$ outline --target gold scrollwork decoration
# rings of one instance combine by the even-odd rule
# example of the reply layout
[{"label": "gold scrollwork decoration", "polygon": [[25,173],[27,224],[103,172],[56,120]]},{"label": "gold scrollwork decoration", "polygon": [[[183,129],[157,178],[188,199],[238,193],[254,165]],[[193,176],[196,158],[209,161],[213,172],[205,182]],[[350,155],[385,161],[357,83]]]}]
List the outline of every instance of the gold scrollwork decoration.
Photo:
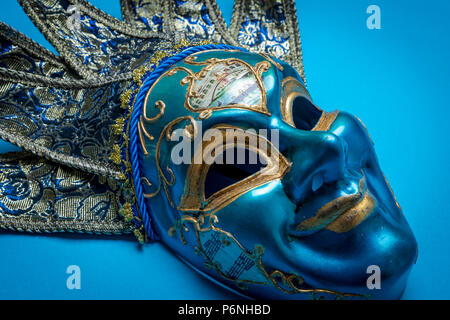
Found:
[{"label": "gold scrollwork decoration", "polygon": [[[213,215],[206,216],[202,214],[198,219],[188,215],[184,215],[178,225],[172,228],[170,232],[173,236],[177,230],[183,244],[187,245],[188,243],[183,233],[191,231],[185,223],[189,223],[194,226],[194,230],[197,242],[197,246],[194,248],[197,254],[201,254],[206,260],[205,264],[209,269],[214,269],[224,278],[235,283],[240,289],[246,289],[246,284],[250,283],[255,284],[267,284],[267,282],[256,281],[244,279],[234,279],[227,276],[223,271],[220,265],[211,260],[211,258],[207,255],[200,238],[200,233],[212,231],[219,232],[224,236],[223,241],[230,241],[225,238],[227,238],[236,243],[243,252],[251,259],[257,263],[261,258],[261,256],[264,252],[264,248],[255,245],[255,249],[252,253],[247,250],[235,239],[233,235],[215,226],[215,224],[219,222],[217,216]],[[206,223],[205,218],[209,218],[209,224]]]},{"label": "gold scrollwork decoration", "polygon": [[[209,268],[214,269],[219,275],[228,280],[233,282],[241,289],[246,289],[246,284],[269,285],[271,284],[281,291],[288,294],[295,294],[299,293],[315,295],[318,294],[330,294],[338,298],[349,297],[364,297],[359,294],[345,293],[324,289],[304,289],[299,287],[305,283],[302,277],[296,274],[286,274],[279,270],[275,270],[269,273],[264,266],[262,258],[265,252],[264,246],[256,245],[252,252],[248,251],[232,234],[216,226],[219,222],[218,216],[211,214],[209,215],[203,214],[196,218],[189,215],[184,215],[178,222],[176,226],[169,229],[169,236],[175,236],[177,230],[181,240],[184,245],[188,244],[184,233],[191,231],[185,223],[190,223],[194,228],[197,245],[195,249],[197,253],[202,255],[206,260],[205,265]],[[222,241],[234,242],[249,258],[253,260],[261,273],[267,281],[257,281],[246,279],[234,279],[227,276],[223,271],[220,264],[216,263],[209,257],[204,248],[200,237],[200,233],[211,232],[211,231],[220,233],[223,237]],[[209,219],[207,224],[205,218]]]},{"label": "gold scrollwork decoration", "polygon": [[328,131],[336,119],[339,113],[339,111],[327,112],[323,111],[321,116],[319,120],[315,126],[310,130],[313,131]]},{"label": "gold scrollwork decoration", "polygon": [[148,138],[150,141],[154,141],[154,137],[149,133],[148,132],[145,127],[145,123],[151,124],[152,123],[156,122],[160,119],[161,119],[164,114],[166,106],[164,102],[160,100],[159,100],[155,103],[155,107],[159,110],[159,113],[155,116],[151,118],[150,118],[146,116],[147,112],[147,104],[148,94],[147,96],[144,103],[143,112],[140,118],[138,125],[138,132],[142,148],[143,148],[144,155],[147,156],[148,155],[148,151],[145,145],[144,136]]},{"label": "gold scrollwork decoration", "polygon": [[[188,110],[195,113],[199,113],[199,119],[202,120],[209,118],[214,110],[221,110],[229,108],[245,109],[269,115],[267,108],[267,98],[262,78],[262,74],[270,69],[271,65],[269,61],[262,61],[253,66],[242,60],[235,58],[221,59],[213,58],[203,61],[196,61],[197,56],[193,55],[185,58],[184,62],[189,65],[200,66],[204,67],[196,73],[190,69],[182,66],[178,66],[171,69],[162,74],[155,82],[149,90],[144,101],[143,109],[138,124],[138,133],[143,152],[145,156],[149,155],[146,145],[145,140],[154,141],[155,137],[146,130],[146,125],[154,123],[160,120],[165,113],[166,105],[162,100],[158,100],[154,105],[158,112],[154,117],[147,117],[149,101],[149,98],[154,89],[161,79],[172,76],[179,72],[183,72],[188,75],[179,81],[181,86],[187,85],[184,107]],[[238,64],[246,67],[254,77],[261,94],[261,101],[260,105],[252,106],[241,104],[236,104],[203,108],[198,108],[191,103],[191,98],[196,98],[198,94],[194,91],[196,82],[205,78],[210,70],[220,63],[228,65],[234,64]],[[165,168],[170,176],[168,179],[161,168],[159,159],[162,140],[163,135],[169,135],[173,127],[180,122],[187,119],[192,123],[185,130],[189,137],[195,136],[196,124],[191,116],[178,118],[167,124],[161,133],[157,143],[155,156],[159,179],[157,191],[144,195],[147,197],[152,197],[158,194],[162,185],[172,206],[173,202],[169,196],[168,187],[174,184],[175,177],[171,168]],[[143,180],[143,183],[150,187],[151,183],[147,180]]]},{"label": "gold scrollwork decoration", "polygon": [[[160,182],[156,190],[157,191],[155,191],[151,193],[143,193],[143,196],[148,199],[148,198],[152,198],[157,195],[160,191],[160,187],[161,185]],[[141,179],[142,183],[150,187],[152,186],[152,184],[146,177],[142,177]]]},{"label": "gold scrollwork decoration", "polygon": [[[309,93],[303,84],[297,79],[293,77],[286,77],[281,84],[281,94],[280,105],[282,117],[285,122],[294,127],[295,127],[293,116],[293,103],[296,97],[303,97],[312,103],[312,99]],[[314,105],[317,109],[321,111],[318,107]]]},{"label": "gold scrollwork decoration", "polygon": [[[204,163],[206,162],[196,163],[194,160],[188,168],[186,179],[186,190],[182,196],[177,210],[188,212],[203,212],[214,213],[221,209],[242,195],[258,187],[274,180],[283,178],[286,173],[289,172],[291,164],[278,150],[271,142],[264,137],[250,131],[245,131],[240,128],[224,124],[219,124],[212,127],[222,134],[223,140],[203,141],[202,148],[197,149],[194,155],[194,159],[205,159],[214,149],[216,157],[222,154],[228,149],[232,149],[236,147],[249,150],[265,159],[267,165],[258,172],[217,192],[205,199],[204,188],[206,177],[212,164]],[[227,135],[230,130],[233,135],[232,139],[227,139]],[[264,144],[266,148],[260,146]]]},{"label": "gold scrollwork decoration", "polygon": [[[171,206],[175,207],[171,196],[168,187],[173,186],[176,182],[176,178],[174,173],[172,169],[168,166],[166,166],[165,171],[170,175],[167,176],[162,167],[160,162],[161,148],[162,144],[164,140],[171,141],[171,138],[174,127],[184,121],[188,121],[188,124],[185,129],[188,127],[192,128],[191,138],[193,139],[197,136],[198,132],[197,124],[194,118],[190,116],[183,116],[175,119],[167,124],[163,129],[157,142],[156,147],[155,158],[156,166],[158,174],[158,185],[156,191],[149,193],[143,195],[147,198],[152,198],[159,194],[162,186],[166,194],[168,200]],[[153,186],[146,177],[142,178],[142,182],[148,186]]]},{"label": "gold scrollwork decoration", "polygon": [[[161,119],[164,114],[166,106],[164,102],[159,100],[155,103],[155,107],[160,111],[153,117],[147,117],[148,107],[148,101],[151,94],[156,86],[163,78],[172,76],[179,72],[184,72],[188,75],[179,82],[181,86],[189,85],[185,97],[185,108],[190,111],[196,113],[200,113],[199,118],[201,120],[211,117],[212,111],[233,108],[250,110],[268,115],[270,114],[267,108],[267,97],[262,78],[262,74],[270,69],[272,63],[278,68],[283,67],[270,58],[263,55],[268,61],[262,61],[253,66],[243,60],[236,58],[229,58],[225,59],[211,58],[204,61],[197,61],[197,56],[194,54],[184,59],[184,63],[190,65],[203,67],[200,71],[196,73],[188,68],[180,66],[172,68],[161,75],[151,87],[146,95],[142,112],[138,125],[138,133],[145,157],[148,156],[148,151],[145,145],[145,137],[153,142],[154,138],[146,129],[145,124],[151,124]],[[196,98],[198,94],[195,91],[195,85],[196,81],[202,80],[214,66],[221,63],[228,65],[237,64],[244,66],[252,73],[259,88],[261,96],[261,101],[260,105],[256,105],[251,106],[243,104],[235,104],[222,106],[218,106],[206,108],[197,108],[191,104],[191,98]]]},{"label": "gold scrollwork decoration", "polygon": [[262,74],[270,69],[271,65],[269,61],[262,61],[253,66],[243,60],[236,58],[218,59],[220,58],[212,58],[202,61],[197,61],[197,55],[191,55],[184,59],[185,64],[196,66],[204,66],[199,72],[195,73],[190,71],[189,76],[183,79],[181,83],[183,85],[189,84],[188,91],[186,95],[186,102],[185,106],[189,111],[197,112],[205,110],[196,108],[191,104],[190,100],[192,97],[196,97],[195,86],[195,82],[204,79],[211,70],[218,64],[223,64],[227,65],[238,64],[247,68],[253,75],[259,88],[261,96],[261,104],[259,105],[250,106],[243,104],[234,104],[207,108],[213,110],[220,110],[228,108],[236,108],[245,109],[262,113],[270,116],[270,114],[267,108],[267,98],[265,89],[262,78]]},{"label": "gold scrollwork decoration", "polygon": [[262,57],[266,59],[270,62],[280,71],[284,71],[284,68],[280,63],[276,62],[272,56],[266,53],[261,52],[261,53],[258,54],[262,56]]}]

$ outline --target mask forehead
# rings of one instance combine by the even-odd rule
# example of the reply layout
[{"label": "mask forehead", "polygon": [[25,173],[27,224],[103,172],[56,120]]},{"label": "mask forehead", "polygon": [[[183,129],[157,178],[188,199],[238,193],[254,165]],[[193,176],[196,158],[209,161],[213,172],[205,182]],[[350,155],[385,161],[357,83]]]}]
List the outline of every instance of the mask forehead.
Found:
[{"label": "mask forehead", "polygon": [[303,86],[302,80],[296,71],[285,63],[279,62],[274,58],[265,54],[258,54],[243,52],[235,50],[210,50],[194,54],[177,63],[159,78],[147,94],[145,116],[150,117],[155,114],[154,106],[158,100],[170,105],[173,116],[190,114],[199,114],[205,111],[213,111],[227,108],[234,109],[245,109],[270,115],[280,115],[279,107],[281,83],[286,78],[290,78],[301,86]]},{"label": "mask forehead", "polygon": [[[183,181],[188,172],[188,166],[178,166],[176,175],[170,168],[174,161],[170,157],[173,144],[167,143],[174,130],[181,129],[190,136],[194,135],[199,126],[198,121],[214,119],[218,114],[229,113],[223,124],[239,121],[244,125],[244,129],[252,128],[253,123],[250,118],[258,117],[277,118],[293,125],[292,116],[292,100],[300,95],[310,99],[302,80],[298,74],[291,66],[268,55],[243,52],[238,50],[208,50],[191,55],[174,65],[160,76],[147,93],[139,126],[140,139],[146,158],[144,169],[147,174],[143,182],[149,186],[160,186],[147,194],[149,197],[159,193],[161,185],[171,186],[175,184],[177,174]],[[173,188],[177,198],[181,197],[182,182],[178,181],[179,188]],[[216,121],[203,121],[204,126],[199,129],[205,131],[209,129],[208,124]],[[167,188],[164,188],[172,206],[175,206]],[[244,117],[240,112],[246,112]]]},{"label": "mask forehead", "polygon": [[154,140],[164,131],[164,127],[176,119],[188,116],[200,120],[213,116],[214,111],[227,109],[244,110],[270,115],[268,99],[277,99],[278,92],[267,92],[266,86],[271,89],[276,88],[275,84],[277,75],[274,71],[269,61],[260,55],[231,50],[226,51],[210,50],[190,56],[179,62],[159,77],[147,93],[141,118],[140,117],[139,133],[142,146],[146,155]]}]

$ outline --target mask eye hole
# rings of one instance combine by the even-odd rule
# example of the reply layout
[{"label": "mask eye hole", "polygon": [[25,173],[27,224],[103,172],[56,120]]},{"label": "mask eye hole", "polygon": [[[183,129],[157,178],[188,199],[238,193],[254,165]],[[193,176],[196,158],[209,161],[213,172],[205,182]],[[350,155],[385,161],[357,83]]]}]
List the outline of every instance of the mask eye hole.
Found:
[{"label": "mask eye hole", "polygon": [[254,130],[245,130],[224,124],[214,126],[220,133],[214,136],[213,140],[203,141],[202,148],[196,150],[194,158],[203,157],[203,161],[190,163],[187,173],[183,194],[177,207],[181,212],[196,212],[213,213],[231,203],[244,194],[256,188],[275,180],[281,179],[289,170],[291,164],[265,136],[257,134]]},{"label": "mask eye hole", "polygon": [[216,193],[253,175],[264,169],[267,166],[261,160],[257,153],[247,149],[237,148],[225,150],[221,157],[225,161],[217,161],[222,163],[213,163],[210,167],[205,182],[205,198],[207,199]]},{"label": "mask eye hole", "polygon": [[316,107],[311,101],[302,96],[297,96],[294,100],[292,106],[292,120],[296,128],[303,130],[307,130],[309,131],[313,129],[319,121],[321,117],[323,112]]},{"label": "mask eye hole", "polygon": [[305,86],[298,80],[292,77],[286,77],[281,84],[281,99],[280,103],[281,113],[283,120],[290,125],[298,129],[305,130],[313,130],[320,120],[324,112],[311,102],[312,100]]}]

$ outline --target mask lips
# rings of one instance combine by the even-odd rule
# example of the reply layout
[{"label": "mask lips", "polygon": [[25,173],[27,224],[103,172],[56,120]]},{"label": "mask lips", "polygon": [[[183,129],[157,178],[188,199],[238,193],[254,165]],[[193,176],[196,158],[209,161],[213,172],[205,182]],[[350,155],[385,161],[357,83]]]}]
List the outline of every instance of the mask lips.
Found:
[{"label": "mask lips", "polygon": [[355,227],[368,217],[375,207],[376,201],[368,189],[365,176],[362,176],[359,181],[357,192],[338,197],[322,205],[311,218],[304,220],[296,226],[293,236],[298,237],[307,236],[323,229],[326,229],[338,233],[347,232]]}]

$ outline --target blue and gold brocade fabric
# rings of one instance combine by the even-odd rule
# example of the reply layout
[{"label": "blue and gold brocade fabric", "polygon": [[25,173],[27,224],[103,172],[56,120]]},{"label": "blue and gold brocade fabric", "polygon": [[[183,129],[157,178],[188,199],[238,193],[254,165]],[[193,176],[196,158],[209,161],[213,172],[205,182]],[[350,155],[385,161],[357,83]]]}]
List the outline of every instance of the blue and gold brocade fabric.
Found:
[{"label": "blue and gold brocade fabric", "polygon": [[218,6],[214,0],[121,0],[123,21],[112,17],[83,0],[18,0],[29,17],[59,53],[55,54],[5,24],[0,23],[0,138],[20,148],[19,152],[0,153],[0,228],[19,231],[42,232],[72,231],[107,234],[136,233],[140,223],[131,219],[132,214],[139,215],[138,209],[129,207],[134,195],[129,183],[123,181],[124,172],[128,169],[118,159],[118,146],[128,143],[125,129],[130,111],[124,107],[124,96],[130,99],[130,89],[136,87],[136,72],[140,70],[152,71],[160,58],[174,53],[173,48],[182,41],[193,43],[205,41],[243,47],[253,52],[270,54],[293,65],[303,77],[300,42],[294,0],[236,0],[231,25],[227,26]]}]

